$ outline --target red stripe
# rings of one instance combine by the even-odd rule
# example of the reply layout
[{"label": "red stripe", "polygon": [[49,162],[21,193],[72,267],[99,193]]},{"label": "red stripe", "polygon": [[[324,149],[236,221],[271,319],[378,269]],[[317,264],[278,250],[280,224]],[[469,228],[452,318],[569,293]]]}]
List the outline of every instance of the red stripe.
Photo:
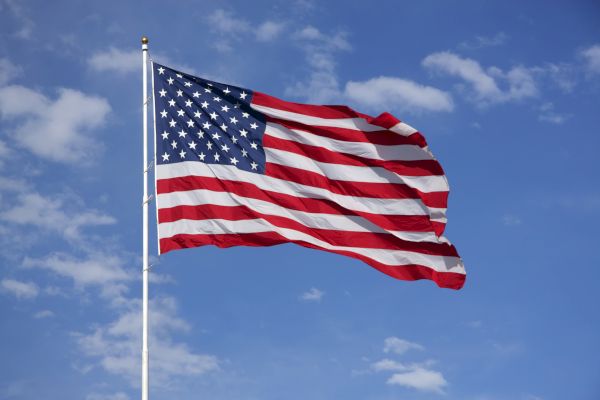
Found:
[{"label": "red stripe", "polygon": [[194,206],[181,206],[159,209],[158,219],[160,224],[184,219],[189,220],[201,220],[222,219],[232,221],[262,219],[274,226],[298,231],[309,235],[317,239],[335,246],[396,250],[400,250],[432,255],[458,257],[455,247],[445,243],[417,242],[403,240],[389,233],[369,232],[356,232],[314,228],[308,227],[297,221],[289,218],[262,213],[245,206],[225,206],[209,204]]},{"label": "red stripe", "polygon": [[465,275],[451,272],[438,272],[426,266],[416,265],[393,266],[380,263],[361,255],[344,251],[335,251],[318,247],[312,244],[300,241],[293,241],[273,232],[264,232],[248,234],[213,234],[191,235],[181,234],[168,238],[160,239],[160,247],[162,255],[172,250],[210,245],[214,245],[221,248],[236,246],[269,246],[292,242],[305,247],[336,253],[358,259],[386,274],[400,280],[411,280],[428,279],[434,281],[439,287],[455,289],[459,289],[464,285]]},{"label": "red stripe", "polygon": [[320,136],[343,141],[369,143],[380,145],[404,145],[411,144],[426,148],[427,144],[423,136],[417,132],[408,136],[404,136],[392,131],[386,130],[366,132],[346,128],[332,127],[324,127],[309,125],[294,121],[276,118],[267,116],[267,122],[279,124],[290,129],[305,131]]},{"label": "red stripe", "polygon": [[383,199],[420,199],[426,206],[440,208],[446,208],[447,204],[448,192],[437,192],[425,193],[404,184],[388,183],[360,182],[345,181],[330,179],[320,174],[302,169],[266,162],[265,174],[271,177],[294,182],[305,185],[324,189],[333,193],[350,196]]},{"label": "red stripe", "polygon": [[431,232],[440,228],[439,224],[429,220],[427,215],[385,215],[349,210],[330,200],[326,199],[302,198],[276,192],[261,189],[252,184],[236,181],[221,180],[216,178],[192,176],[157,180],[157,194],[203,189],[220,192],[229,192],[245,197],[270,202],[285,208],[312,213],[343,215],[353,215],[362,217],[386,230],[414,232]]},{"label": "red stripe", "polygon": [[268,128],[263,138],[263,146],[290,152],[308,157],[320,162],[354,166],[373,167],[377,167],[386,169],[400,175],[411,176],[429,176],[433,175],[440,176],[444,174],[438,162],[434,160],[413,160],[409,161],[399,160],[383,160],[366,158],[346,153],[340,153],[322,147],[305,144],[279,138],[269,135]]},{"label": "red stripe", "polygon": [[258,92],[254,92],[252,103],[258,105],[295,113],[327,119],[336,119],[359,118],[365,120],[368,124],[379,126],[386,130],[391,128],[401,122],[401,121],[389,113],[385,112],[376,117],[373,117],[356,111],[346,106],[336,105],[314,105],[289,102]]}]

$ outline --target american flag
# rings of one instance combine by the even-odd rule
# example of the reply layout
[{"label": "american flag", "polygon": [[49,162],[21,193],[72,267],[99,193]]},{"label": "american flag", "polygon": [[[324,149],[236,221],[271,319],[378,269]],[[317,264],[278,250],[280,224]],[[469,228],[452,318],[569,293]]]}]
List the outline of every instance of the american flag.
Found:
[{"label": "american flag", "polygon": [[393,277],[404,280],[431,279],[441,287],[460,289],[465,279],[464,266],[454,246],[442,236],[446,221],[448,184],[442,168],[429,151],[425,139],[418,131],[387,113],[374,118],[343,106],[308,105],[289,102],[255,91],[199,78],[153,62],[153,78],[155,125],[156,195],[158,218],[159,251],[163,254],[172,250],[212,244],[221,247],[242,245],[261,246],[290,243],[356,258]]}]

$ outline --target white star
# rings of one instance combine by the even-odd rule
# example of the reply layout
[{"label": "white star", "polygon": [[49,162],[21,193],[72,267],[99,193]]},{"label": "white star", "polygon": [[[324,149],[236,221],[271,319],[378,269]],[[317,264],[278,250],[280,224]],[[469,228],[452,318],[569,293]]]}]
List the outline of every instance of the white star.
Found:
[{"label": "white star", "polygon": [[187,87],[191,87],[193,85],[189,82],[187,81],[183,83],[185,84],[184,85]]},{"label": "white star", "polygon": [[213,111],[210,115],[210,117],[212,120],[216,120],[218,115],[217,114],[217,113]]},{"label": "white star", "polygon": [[192,119],[188,119],[190,120],[187,122],[188,127],[193,127],[195,123]]},{"label": "white star", "polygon": [[252,162],[251,165],[252,170],[257,170],[258,164],[256,162]]},{"label": "white star", "polygon": [[253,141],[250,145],[252,149],[257,150],[258,147],[256,143],[254,142]]},{"label": "white star", "polygon": [[202,108],[207,108],[209,105],[209,103],[205,101],[202,103],[201,104]]},{"label": "white star", "polygon": [[244,149],[242,149],[241,152],[243,157],[247,157],[248,152]]},{"label": "white star", "polygon": [[160,75],[164,74],[164,70],[166,70],[162,67],[158,68],[159,75]]},{"label": "white star", "polygon": [[221,146],[222,151],[227,152],[228,152],[230,148],[225,144]]},{"label": "white star", "polygon": [[178,97],[184,96],[183,95],[183,91],[181,90],[177,90],[176,92]]},{"label": "white star", "polygon": [[249,113],[245,112],[242,113],[243,118],[247,118],[249,117]]},{"label": "white star", "polygon": [[251,129],[256,129],[258,126],[259,125],[255,123],[251,123],[250,126]]},{"label": "white star", "polygon": [[216,132],[212,135],[213,139],[218,140],[220,139],[220,134],[219,136],[218,132]]},{"label": "white star", "polygon": [[196,90],[193,94],[194,99],[195,98],[198,98],[200,95],[201,94],[197,91]]},{"label": "white star", "polygon": [[175,127],[176,123],[176,121],[172,119],[171,120],[169,123],[170,127]]},{"label": "white star", "polygon": [[223,124],[219,127],[224,131],[226,131],[228,127],[224,124]]},{"label": "white star", "polygon": [[246,138],[248,133],[249,132],[244,129],[243,129],[239,131],[241,132],[240,133],[242,137]]},{"label": "white star", "polygon": [[222,111],[227,112],[229,111],[229,107],[226,105],[224,106],[222,106],[221,109]]},{"label": "white star", "polygon": [[218,162],[220,158],[220,155],[217,153],[215,153],[214,156],[214,160]]},{"label": "white star", "polygon": [[245,99],[247,95],[247,92],[246,94],[244,90],[240,95],[240,97],[242,100],[246,100]]},{"label": "white star", "polygon": [[211,93],[211,88],[204,88],[204,91],[207,93]]},{"label": "white star", "polygon": [[161,135],[164,140],[168,139],[169,133],[170,132],[164,131],[163,132]]},{"label": "white star", "polygon": [[162,156],[162,160],[163,162],[165,161],[169,161],[170,154],[169,156],[169,154],[165,152]]},{"label": "white star", "polygon": [[189,143],[188,142],[188,146],[192,149],[195,150],[197,144],[193,141]]},{"label": "white star", "polygon": [[236,166],[239,161],[234,157],[232,157],[231,159],[230,157],[230,162],[234,165]]},{"label": "white star", "polygon": [[222,101],[221,100],[221,98],[217,96],[218,97],[215,97],[214,96],[213,101],[218,102]]},{"label": "white star", "polygon": [[185,101],[185,103],[187,107],[191,107],[192,105],[192,101],[188,99],[188,100]]},{"label": "white star", "polygon": [[159,91],[160,97],[165,97],[167,92],[165,92],[167,91],[163,89]]},{"label": "white star", "polygon": [[199,138],[203,138],[204,136],[204,132],[200,130],[197,132],[197,134]]},{"label": "white star", "polygon": [[186,152],[183,150],[181,150],[181,152],[179,154],[182,159],[185,158]]},{"label": "white star", "polygon": [[172,99],[168,101],[169,105],[172,107],[176,106],[175,105],[175,101]]},{"label": "white star", "polygon": [[207,147],[210,151],[211,150],[213,145],[210,141],[208,142],[207,143]]},{"label": "white star", "polygon": [[231,117],[230,120],[231,123],[236,124],[237,124],[238,120],[234,117]]},{"label": "white star", "polygon": [[206,122],[201,126],[206,130],[208,130],[211,126],[211,125],[208,121]]},{"label": "white star", "polygon": [[235,110],[236,109],[240,108],[241,104],[238,102],[237,101],[234,105]]},{"label": "white star", "polygon": [[226,88],[223,92],[226,94],[229,94],[231,92],[227,86]]},{"label": "white star", "polygon": [[206,156],[202,151],[198,156],[202,162],[203,160],[204,162],[204,159]]},{"label": "white star", "polygon": [[179,137],[183,137],[183,138],[187,135],[187,131],[186,133],[182,128],[182,130],[178,132],[179,136]]},{"label": "white star", "polygon": [[186,113],[184,111],[180,109],[180,110],[177,111],[178,116],[182,116]]},{"label": "white star", "polygon": [[238,140],[237,137],[236,137],[232,135],[231,138],[231,139],[234,144],[236,144]]},{"label": "white star", "polygon": [[194,114],[195,117],[197,118],[201,118],[201,113],[198,111],[197,110]]},{"label": "white star", "polygon": [[174,139],[171,144],[171,145],[173,149],[177,148],[177,143]]},{"label": "white star", "polygon": [[160,112],[162,118],[166,118],[167,117],[167,113],[166,110],[164,110]]},{"label": "white star", "polygon": [[174,81],[175,80],[171,77],[170,76],[167,80],[170,86],[171,85],[172,85]]},{"label": "white star", "polygon": [[179,78],[183,78],[184,77],[180,74],[178,73],[175,75]]}]

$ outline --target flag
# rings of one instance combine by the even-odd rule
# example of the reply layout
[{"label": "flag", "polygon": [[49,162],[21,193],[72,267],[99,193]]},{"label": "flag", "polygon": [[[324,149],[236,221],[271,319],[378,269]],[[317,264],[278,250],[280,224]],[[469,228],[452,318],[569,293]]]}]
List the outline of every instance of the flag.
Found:
[{"label": "flag", "polygon": [[342,106],[311,105],[288,102],[260,92],[204,79],[153,62],[153,85],[155,122],[156,198],[158,225],[159,252],[208,245],[224,246],[267,246],[290,243],[356,258],[386,274],[402,280],[431,279],[440,287],[460,289],[466,280],[464,266],[454,246],[442,236],[446,222],[448,184],[441,166],[429,151],[425,139],[418,131],[386,112],[375,118]]}]

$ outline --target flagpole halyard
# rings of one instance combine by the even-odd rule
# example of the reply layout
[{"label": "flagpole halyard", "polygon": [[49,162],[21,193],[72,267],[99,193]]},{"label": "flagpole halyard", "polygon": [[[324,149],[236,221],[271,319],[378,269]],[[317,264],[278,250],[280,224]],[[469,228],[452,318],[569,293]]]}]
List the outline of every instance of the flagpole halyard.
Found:
[{"label": "flagpole halyard", "polygon": [[147,136],[148,125],[147,121],[148,117],[147,71],[148,51],[148,38],[144,35],[141,40],[142,46],[143,70],[143,200],[142,204],[143,210],[143,273],[142,330],[142,400],[148,400],[149,390],[149,362],[148,339],[148,286],[149,274],[148,251],[148,204],[149,200],[148,193],[148,156],[147,152],[148,140]]}]

